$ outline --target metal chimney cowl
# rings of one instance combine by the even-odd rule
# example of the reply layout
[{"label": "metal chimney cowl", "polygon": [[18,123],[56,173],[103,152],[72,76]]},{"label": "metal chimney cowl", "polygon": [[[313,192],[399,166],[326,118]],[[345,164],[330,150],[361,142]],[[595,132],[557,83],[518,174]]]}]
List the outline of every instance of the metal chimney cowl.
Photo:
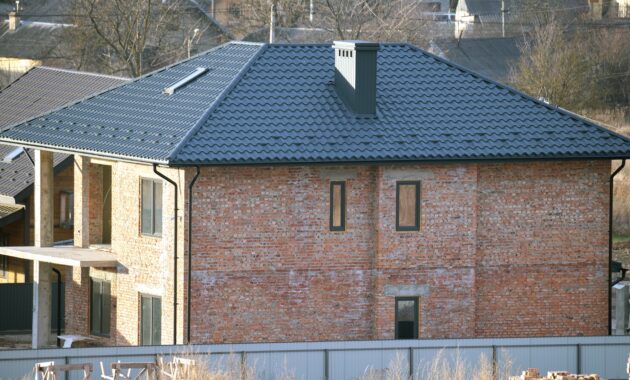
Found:
[{"label": "metal chimney cowl", "polygon": [[379,49],[379,43],[364,41],[334,41],[333,45],[335,57],[335,87],[339,96],[349,108],[353,112],[357,114],[372,115],[376,113],[376,91],[377,69],[377,53]]}]

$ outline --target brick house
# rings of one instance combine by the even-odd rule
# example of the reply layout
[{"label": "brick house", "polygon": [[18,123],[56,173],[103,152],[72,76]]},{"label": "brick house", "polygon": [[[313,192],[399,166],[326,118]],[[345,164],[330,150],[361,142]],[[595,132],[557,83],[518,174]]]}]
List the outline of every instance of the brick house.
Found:
[{"label": "brick house", "polygon": [[[0,142],[36,148],[35,247],[2,247],[2,253],[34,260],[36,291],[34,346],[46,344],[49,264],[64,265],[69,279],[66,288],[66,332],[91,336],[106,345],[220,342],[567,335],[600,335],[608,332],[609,268],[609,223],[611,160],[630,156],[630,141],[574,114],[536,100],[409,45],[341,41],[332,45],[278,45],[232,42],[81,101],[7,129],[0,134]],[[74,247],[51,247],[50,218],[51,152],[74,154]],[[111,204],[102,202],[110,188]]]},{"label": "brick house", "polygon": [[[95,92],[100,92],[125,82],[124,78],[39,66],[31,68],[8,86],[0,91],[0,128],[5,128],[25,119],[34,117],[83,98]],[[34,152],[20,147],[0,145],[0,246],[28,246],[34,239],[33,184],[34,165],[31,161]],[[73,159],[71,155],[59,153],[54,155],[54,190],[53,241],[58,242],[73,239],[72,217],[73,213],[72,202],[74,187],[72,163]],[[30,281],[30,261],[0,255],[0,283],[21,283]]]}]

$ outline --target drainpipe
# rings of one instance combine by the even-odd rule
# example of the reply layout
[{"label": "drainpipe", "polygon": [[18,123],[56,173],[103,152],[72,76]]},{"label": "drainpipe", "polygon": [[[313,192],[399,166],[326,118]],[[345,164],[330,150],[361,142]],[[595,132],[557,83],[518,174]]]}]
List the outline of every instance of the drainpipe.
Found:
[{"label": "drainpipe", "polygon": [[57,343],[57,347],[61,347],[61,340],[59,337],[61,334],[61,274],[59,270],[53,267],[51,270],[57,274],[57,337],[56,341]]},{"label": "drainpipe", "polygon": [[174,285],[173,292],[174,290],[173,298],[173,344],[177,345],[177,292],[178,284],[177,277],[178,279],[177,273],[178,267],[177,256],[178,238],[177,240],[178,222],[178,187],[176,182],[167,177],[161,173],[157,171],[157,164],[153,164],[153,169],[154,173],[173,185],[175,190],[174,197],[174,234],[173,238],[174,242],[173,244],[174,248],[173,258],[174,262]]},{"label": "drainpipe", "polygon": [[611,319],[612,315],[612,299],[611,301],[612,293],[612,269],[613,233],[613,191],[614,187],[613,184],[614,178],[625,166],[625,159],[623,159],[621,165],[611,174],[609,182],[609,232],[608,241],[609,245],[608,260],[608,319],[608,335],[612,335],[612,323]]},{"label": "drainpipe", "polygon": [[191,344],[191,292],[192,270],[192,215],[193,187],[200,173],[200,169],[199,165],[195,165],[196,173],[189,185],[188,215],[188,277],[187,300],[187,344]]}]

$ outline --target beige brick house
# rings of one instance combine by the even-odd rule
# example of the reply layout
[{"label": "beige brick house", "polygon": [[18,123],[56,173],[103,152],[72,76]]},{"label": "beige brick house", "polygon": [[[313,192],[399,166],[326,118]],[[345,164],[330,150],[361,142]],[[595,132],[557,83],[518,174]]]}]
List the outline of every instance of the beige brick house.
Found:
[{"label": "beige brick house", "polygon": [[[2,253],[33,260],[37,287],[34,346],[45,344],[46,308],[50,264],[64,265],[69,280],[66,286],[66,331],[117,345],[219,342],[437,338],[485,336],[606,335],[610,278],[608,218],[610,203],[611,160],[630,156],[630,141],[564,110],[543,103],[409,45],[344,41],[329,45],[274,45],[234,42],[0,132],[0,142],[36,148],[35,247],[1,249]],[[51,247],[51,152],[74,153],[74,247]]]}]

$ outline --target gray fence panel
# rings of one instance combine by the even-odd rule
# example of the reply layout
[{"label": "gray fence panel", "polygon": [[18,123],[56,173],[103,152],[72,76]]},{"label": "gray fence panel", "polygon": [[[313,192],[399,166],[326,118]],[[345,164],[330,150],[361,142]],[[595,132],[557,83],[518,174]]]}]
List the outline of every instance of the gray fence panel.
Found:
[{"label": "gray fence panel", "polygon": [[584,345],[580,347],[581,353],[581,358],[582,372],[587,373],[596,373],[607,379],[628,379],[626,372],[626,364],[630,350],[630,344],[625,345]]},{"label": "gray fence panel", "polygon": [[333,351],[329,352],[330,379],[349,380],[354,380],[365,374],[367,370],[377,371],[387,369],[395,361],[399,361],[404,368],[409,368],[408,359],[408,350],[382,349],[375,349],[373,350],[355,350]]},{"label": "gray fence panel", "polygon": [[[262,380],[276,378],[279,369],[285,370],[284,363],[289,362],[289,371],[293,371],[298,379],[323,379],[324,371],[328,368],[330,380],[354,379],[364,374],[367,368],[378,370],[388,368],[396,359],[397,353],[402,359],[401,366],[409,366],[409,353],[412,352],[413,364],[416,370],[425,363],[429,363],[440,350],[444,348],[444,355],[451,360],[456,355],[473,366],[478,366],[478,358],[483,354],[491,359],[494,347],[500,368],[508,357],[513,363],[511,374],[516,375],[521,370],[531,367],[539,368],[544,372],[551,370],[565,370],[576,371],[579,363],[584,373],[596,373],[608,379],[627,379],[625,368],[630,348],[630,336],[614,336],[608,337],[530,338],[470,339],[450,340],[368,341],[217,345],[177,346],[110,347],[71,349],[15,350],[0,351],[0,380],[19,379],[31,372],[35,362],[52,361],[64,364],[67,357],[69,363],[93,362],[96,377],[100,376],[99,361],[103,360],[109,369],[111,361],[154,361],[157,355],[164,355],[168,360],[171,355],[192,354],[206,363],[210,369],[221,369],[238,368],[241,359],[254,366]],[[324,360],[327,351],[329,360]]]},{"label": "gray fence panel", "polygon": [[21,360],[15,360],[3,362],[0,363],[0,380],[11,380],[32,379],[34,364],[38,362],[44,362],[53,361],[56,363],[64,363],[64,358],[60,357],[50,357],[46,358],[42,358]]},{"label": "gray fence panel", "polygon": [[462,362],[466,363],[472,367],[478,367],[482,357],[490,363],[492,362],[492,347],[452,347],[450,348],[433,348],[413,349],[414,376],[421,379],[426,377],[425,373],[430,367],[432,362],[440,355],[452,368],[459,357]]},{"label": "gray fence panel", "polygon": [[322,352],[312,351],[302,351],[300,352],[283,352],[261,353],[250,353],[246,355],[246,364],[255,370],[258,379],[263,380],[273,380],[287,378],[298,380],[320,380],[324,378],[324,356]]},{"label": "gray fence panel", "polygon": [[539,368],[542,374],[552,370],[565,370],[573,373],[577,372],[577,349],[575,345],[569,346],[553,346],[497,347],[497,356],[501,365],[506,365],[507,361],[511,363],[512,373],[519,374],[528,368]]}]

